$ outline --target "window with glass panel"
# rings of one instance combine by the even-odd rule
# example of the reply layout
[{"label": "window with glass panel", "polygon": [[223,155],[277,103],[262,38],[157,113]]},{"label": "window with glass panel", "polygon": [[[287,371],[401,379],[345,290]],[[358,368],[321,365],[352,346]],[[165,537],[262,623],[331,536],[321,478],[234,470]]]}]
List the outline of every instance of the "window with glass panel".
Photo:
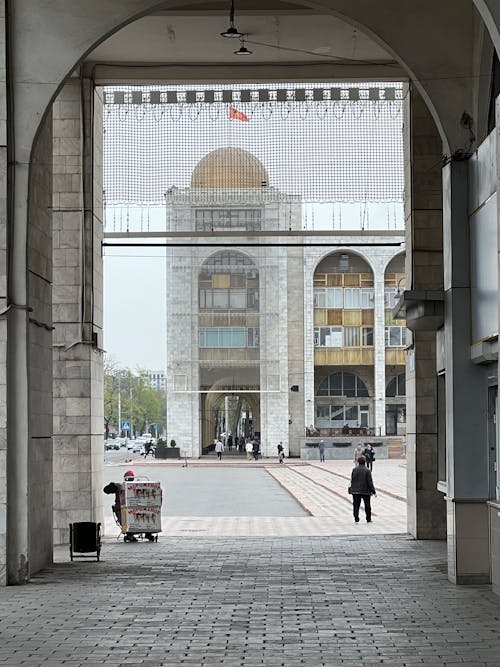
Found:
[{"label": "window with glass panel", "polygon": [[210,289],[200,289],[199,294],[199,301],[200,309],[210,308],[219,309],[237,309],[254,308],[256,304],[256,289],[249,290],[243,289],[224,289],[212,288]]},{"label": "window with glass panel", "polygon": [[360,327],[356,326],[356,327],[345,326],[344,329],[344,347],[360,347]]},{"label": "window with glass panel", "polygon": [[374,309],[374,290],[371,288],[363,288],[360,290],[361,294],[360,296],[361,302],[361,309]]},{"label": "window with glass panel", "polygon": [[199,329],[199,348],[245,348],[247,345],[247,330],[243,327],[204,327]]},{"label": "window with glass panel", "polygon": [[314,307],[317,308],[326,308],[326,288],[315,288],[313,297]]},{"label": "window with glass panel", "polygon": [[396,289],[392,288],[385,288],[384,293],[384,302],[385,308],[391,309],[391,310],[395,307],[400,295],[398,294]]},{"label": "window with glass panel", "polygon": [[359,406],[331,405],[316,405],[316,424],[321,428],[336,427],[340,427],[347,423],[354,427],[364,421],[364,425],[368,425],[368,410],[367,406],[362,406],[366,408],[366,412],[360,413]]},{"label": "window with glass panel", "polygon": [[396,377],[391,380],[388,384],[386,390],[386,397],[402,397],[406,396],[406,381],[405,372]]},{"label": "window with glass panel", "polygon": [[327,327],[314,327],[314,347],[346,347],[373,346],[373,327]]},{"label": "window with glass panel", "polygon": [[357,376],[350,372],[340,372],[331,374],[319,384],[316,396],[335,396],[358,397],[369,397],[368,390],[364,382]]},{"label": "window with glass panel", "polygon": [[406,342],[406,327],[400,326],[386,326],[385,329],[385,343],[386,347],[401,347],[405,346]]},{"label": "window with glass panel", "polygon": [[344,288],[344,308],[349,309],[359,309],[361,306],[361,297],[359,288]]},{"label": "window with glass panel", "polygon": [[365,346],[373,346],[373,327],[363,327],[362,330],[362,345]]},{"label": "window with glass panel", "polygon": [[259,329],[256,327],[251,327],[247,329],[247,347],[252,348],[259,347]]},{"label": "window with glass panel", "polygon": [[342,288],[326,288],[326,307],[333,309],[339,309],[343,307],[343,301]]},{"label": "window with glass panel", "polygon": [[227,229],[240,230],[257,231],[261,229],[262,211],[259,209],[195,209],[195,226],[197,231],[223,231]]}]

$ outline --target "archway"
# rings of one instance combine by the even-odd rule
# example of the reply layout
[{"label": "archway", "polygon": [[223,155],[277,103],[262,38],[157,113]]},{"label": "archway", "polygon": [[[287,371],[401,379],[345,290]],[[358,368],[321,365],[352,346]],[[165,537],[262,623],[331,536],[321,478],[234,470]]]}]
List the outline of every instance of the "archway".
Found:
[{"label": "archway", "polygon": [[[110,2],[102,4],[102,15],[90,17],[80,40],[74,40],[74,31],[62,25],[75,9],[75,3],[65,3],[64,7],[53,3],[49,9],[59,12],[60,22],[54,21],[54,16],[48,10],[44,15],[47,30],[40,29],[31,44],[32,48],[23,50],[20,42],[15,43],[13,56],[14,72],[15,105],[19,111],[14,129],[16,136],[16,154],[13,162],[16,166],[15,216],[11,216],[14,261],[10,265],[16,265],[18,270],[9,277],[10,301],[22,308],[26,306],[28,289],[23,272],[25,250],[27,213],[26,209],[28,176],[27,171],[36,127],[49,100],[66,75],[79,60],[82,54],[116,28],[160,4],[137,2],[123,2],[118,10]],[[20,499],[22,487],[26,484],[27,448],[23,441],[27,441],[27,425],[29,421],[28,397],[29,387],[26,373],[17,374],[13,366],[9,379],[10,393],[15,396],[20,407],[11,407],[10,412],[12,435],[9,435],[9,449],[16,453],[9,456],[11,475],[9,495],[11,502],[18,501],[19,516],[10,516],[11,534],[14,540],[12,565],[10,569],[12,581],[19,577],[18,556],[27,552],[27,529],[16,543],[14,524],[26,525],[26,521],[17,521],[26,509]],[[435,119],[442,121],[452,149],[463,147],[464,133],[459,126],[456,109],[466,106],[463,102],[468,100],[469,90],[455,82],[450,90],[436,92],[435,84],[427,82],[422,84],[435,103]],[[394,6],[393,19],[398,25],[398,34],[389,39],[389,27],[381,25],[384,20],[383,13],[379,12],[379,23],[364,18],[372,33],[387,38],[387,43],[394,43],[394,51],[399,44],[401,55],[405,50],[402,41],[418,43],[418,39],[408,40],[408,34],[402,27],[406,26],[414,38],[415,22],[410,27],[407,20],[398,21],[398,7]],[[52,31],[52,25],[61,37],[63,49],[54,49],[51,66],[57,62],[56,68],[47,67],[47,60],[39,66],[32,66],[42,50],[39,45]],[[28,322],[24,311],[13,310],[9,323],[9,338],[14,349],[14,340],[19,342],[19,350],[26,343]],[[23,23],[27,14],[36,9],[33,3],[27,2],[14,10],[12,25],[24,36]],[[337,2],[334,11],[343,11],[355,21],[363,22],[361,12],[367,11],[366,7],[349,8],[347,3]],[[485,2],[475,2],[490,27],[494,31],[492,8]],[[432,64],[454,61],[442,40],[442,50],[449,58],[439,58],[433,53],[424,54]],[[453,11],[442,20],[452,16],[458,21],[463,19],[454,2]],[[450,26],[447,20],[445,32],[452,43],[455,24]],[[423,62],[421,70],[414,68],[416,78],[428,71],[428,62]],[[27,357],[20,354],[15,358],[20,366],[27,366]],[[28,71],[36,81],[32,86],[26,86]],[[438,20],[428,24],[438,31],[443,29]],[[456,49],[464,52],[461,39],[455,39]],[[464,60],[454,52],[457,57],[451,68]],[[411,71],[411,58],[404,59]],[[32,211],[36,210],[37,203],[32,199]],[[35,160],[35,150],[31,156],[32,164]],[[492,36],[498,42],[498,31]],[[466,9],[469,3],[463,3],[462,8]]]},{"label": "archway", "polygon": [[[383,432],[377,410],[375,383],[376,374],[374,341],[375,311],[374,274],[369,264],[361,255],[346,251],[340,251],[329,255],[318,264],[314,276],[314,325],[315,391],[315,413],[316,425],[334,435],[339,434],[346,423],[355,428],[362,427],[375,433]],[[335,396],[350,399],[346,401],[321,398]],[[366,383],[373,388],[368,394]],[[333,367],[338,371],[332,373]]]}]

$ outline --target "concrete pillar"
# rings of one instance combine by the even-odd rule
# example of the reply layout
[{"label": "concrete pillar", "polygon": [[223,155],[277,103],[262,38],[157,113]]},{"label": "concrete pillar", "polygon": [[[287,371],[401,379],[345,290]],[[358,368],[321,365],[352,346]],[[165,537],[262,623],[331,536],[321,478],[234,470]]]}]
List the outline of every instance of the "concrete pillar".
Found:
[{"label": "concrete pillar", "polygon": [[199,388],[200,390],[198,323],[198,271],[205,258],[201,250],[172,248],[167,251],[166,269],[167,317],[168,324],[166,333],[167,355],[167,441],[174,439],[181,450],[181,455],[199,457],[202,452],[202,444],[207,445],[211,443],[201,443],[202,432]]},{"label": "concrete pillar", "polygon": [[[52,289],[51,282],[52,259],[50,206],[51,202],[52,155],[51,115],[48,113],[40,129],[29,163],[15,163],[11,187],[15,183],[14,215],[8,217],[12,224],[10,231],[9,270],[7,285],[8,303],[7,307],[8,321],[7,414],[9,427],[7,431],[7,497],[8,501],[7,522],[7,584],[25,584],[32,573],[52,563],[52,426],[50,417],[52,409],[51,308]],[[26,191],[29,199],[29,210],[26,206]]]},{"label": "concrete pillar", "polygon": [[315,423],[315,403],[314,378],[314,275],[317,259],[307,246],[304,250],[304,254],[303,319],[304,317],[303,328],[304,335],[303,344],[304,372],[304,391],[303,395],[304,409],[304,418],[302,426],[302,437],[305,437],[305,428],[311,424]]},{"label": "concrete pillar", "polygon": [[445,342],[446,395],[446,436],[448,576],[455,583],[486,583],[490,581],[488,515],[486,503],[489,497],[487,420],[484,416],[484,407],[487,403],[485,369],[471,362],[470,354],[471,336],[470,248],[468,218],[468,176],[467,162],[450,162],[443,168],[444,232]]},{"label": "concrete pillar", "polygon": [[100,521],[102,517],[103,418],[102,287],[102,100],[94,92],[90,81],[74,78],[67,82],[53,106],[53,148],[54,152],[53,207],[54,296],[53,305],[54,336],[53,345],[54,377],[53,385],[54,401],[54,540],[57,545],[68,540],[68,523],[75,521]]},{"label": "concrete pillar", "polygon": [[385,370],[386,366],[385,359],[385,318],[384,295],[384,271],[381,266],[379,270],[375,270],[374,279],[374,382],[375,391],[374,400],[374,424],[377,435],[385,435],[386,424],[385,421]]},{"label": "concrete pillar", "polygon": [[[0,586],[5,585],[7,580],[6,558],[7,560],[6,541],[7,513],[7,344],[7,321],[4,317],[0,317]],[[0,312],[4,311],[7,305],[7,133],[6,110],[7,89],[6,82],[6,65],[5,50],[1,49],[0,54],[0,199]],[[5,13],[5,3],[3,0],[0,4],[0,35],[4,42],[6,36]]]},{"label": "concrete pillar", "polygon": [[[427,331],[423,328],[412,333],[412,343],[408,352],[406,374],[407,414],[407,481],[408,531],[417,539],[443,539],[446,534],[446,513],[442,495],[437,490],[438,476],[437,384],[435,330]],[[411,109],[407,109],[408,114],[405,161],[406,191],[405,213],[406,221],[406,268],[408,288],[415,290],[431,290],[442,289],[443,283],[442,220],[442,185],[441,178],[442,144],[433,120],[426,106],[418,95],[412,90]]]},{"label": "concrete pillar", "polygon": [[52,117],[49,113],[36,142],[32,156],[29,191],[30,201],[28,223],[28,303],[29,307],[28,360],[29,401],[28,480],[29,544],[37,546],[29,550],[30,558],[29,568],[31,572],[36,572],[52,562],[52,460],[53,456],[52,447],[52,228],[51,209],[52,169]]},{"label": "concrete pillar", "polygon": [[[303,258],[304,252],[303,248],[290,247],[287,251],[288,274],[287,278],[288,306],[287,314],[288,324],[288,364],[289,370],[287,390],[294,385],[298,385],[298,392],[289,392],[289,413],[290,419],[288,444],[291,456],[300,456],[300,440],[304,434],[305,415],[304,410],[304,398],[305,394],[303,353],[304,347],[304,309],[298,306],[304,304],[304,283]],[[308,342],[312,348],[312,336]]]},{"label": "concrete pillar", "polygon": [[287,319],[279,314],[288,312],[287,283],[287,248],[266,248],[261,250],[259,267],[260,277],[260,387],[261,391],[260,412],[261,452],[263,456],[277,456],[277,444],[282,441],[285,448],[285,454],[288,454],[289,412],[289,399],[290,393],[288,359],[288,332]]}]

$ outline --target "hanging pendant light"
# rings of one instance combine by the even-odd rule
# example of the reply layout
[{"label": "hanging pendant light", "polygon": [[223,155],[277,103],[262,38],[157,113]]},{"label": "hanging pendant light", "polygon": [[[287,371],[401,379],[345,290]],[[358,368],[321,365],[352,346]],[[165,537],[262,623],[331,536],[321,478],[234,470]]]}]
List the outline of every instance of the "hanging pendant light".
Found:
[{"label": "hanging pendant light", "polygon": [[241,37],[240,40],[240,47],[237,51],[233,51],[235,55],[251,55],[253,52],[246,48],[245,43],[243,37]]},{"label": "hanging pendant light", "polygon": [[231,4],[230,8],[229,19],[230,24],[228,28],[225,32],[220,33],[222,37],[233,38],[241,38],[243,35],[243,33],[240,33],[234,24],[234,0],[231,0]]}]

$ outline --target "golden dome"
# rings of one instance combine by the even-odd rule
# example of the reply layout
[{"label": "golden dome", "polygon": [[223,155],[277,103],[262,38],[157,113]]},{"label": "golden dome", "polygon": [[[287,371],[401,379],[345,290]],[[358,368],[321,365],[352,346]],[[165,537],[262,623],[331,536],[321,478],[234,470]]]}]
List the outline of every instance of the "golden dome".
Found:
[{"label": "golden dome", "polygon": [[240,148],[227,147],[212,151],[202,158],[193,171],[191,181],[191,187],[206,188],[261,188],[263,183],[268,185],[268,175],[262,164],[254,155]]}]

